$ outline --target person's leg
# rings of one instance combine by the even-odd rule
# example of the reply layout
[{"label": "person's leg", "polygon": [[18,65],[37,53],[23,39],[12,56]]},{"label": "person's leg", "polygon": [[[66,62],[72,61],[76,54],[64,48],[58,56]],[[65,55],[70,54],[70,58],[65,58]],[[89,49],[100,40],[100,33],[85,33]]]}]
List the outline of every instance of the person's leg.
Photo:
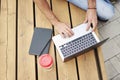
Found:
[{"label": "person's leg", "polygon": [[88,6],[88,1],[86,0],[66,0],[71,3],[84,10],[87,10]]},{"label": "person's leg", "polygon": [[97,0],[97,12],[99,19],[103,20],[107,20],[111,18],[112,18],[115,13],[114,8],[113,6],[109,0]]},{"label": "person's leg", "polygon": [[[99,19],[103,20],[107,20],[111,18],[114,14],[115,12],[114,13],[114,8],[109,0],[96,0],[96,4],[97,12]],[[82,9],[87,10],[88,6],[88,0],[68,0],[68,1],[81,8]]]}]

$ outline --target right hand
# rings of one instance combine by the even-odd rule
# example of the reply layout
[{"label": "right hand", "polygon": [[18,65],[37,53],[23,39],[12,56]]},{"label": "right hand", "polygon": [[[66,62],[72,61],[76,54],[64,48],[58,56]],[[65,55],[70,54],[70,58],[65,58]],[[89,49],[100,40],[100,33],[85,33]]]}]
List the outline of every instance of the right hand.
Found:
[{"label": "right hand", "polygon": [[55,30],[56,29],[59,34],[60,32],[60,34],[63,38],[70,37],[75,34],[73,33],[72,29],[71,31],[70,25],[67,24],[62,22],[58,22],[53,26],[55,26]]}]

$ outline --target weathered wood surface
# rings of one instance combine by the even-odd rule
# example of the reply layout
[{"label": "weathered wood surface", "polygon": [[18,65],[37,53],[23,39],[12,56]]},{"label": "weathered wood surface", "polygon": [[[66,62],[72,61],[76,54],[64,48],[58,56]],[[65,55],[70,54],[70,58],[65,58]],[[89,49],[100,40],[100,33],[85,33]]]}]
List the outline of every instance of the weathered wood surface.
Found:
[{"label": "weathered wood surface", "polygon": [[[1,0],[0,3],[1,3],[0,12],[0,80],[102,80],[107,80],[106,73],[104,66],[104,62],[102,53],[100,48],[97,49],[97,53],[96,54],[96,50],[92,50],[82,55],[67,62],[63,63],[60,56],[53,43],[53,41],[51,41],[50,49],[49,53],[53,58],[54,62],[53,69],[49,71],[41,67],[40,66],[38,62],[38,58],[37,56],[29,55],[29,53],[28,53],[33,33],[35,27],[54,29],[52,25],[50,23],[43,14],[33,2],[32,0]],[[85,11],[82,10],[75,6],[70,3],[69,3],[64,0],[48,0],[50,6],[55,14],[60,20],[60,21],[65,22],[71,25],[71,27],[75,27],[75,26],[80,24],[84,22],[85,16]],[[59,34],[54,30],[53,35]]]}]

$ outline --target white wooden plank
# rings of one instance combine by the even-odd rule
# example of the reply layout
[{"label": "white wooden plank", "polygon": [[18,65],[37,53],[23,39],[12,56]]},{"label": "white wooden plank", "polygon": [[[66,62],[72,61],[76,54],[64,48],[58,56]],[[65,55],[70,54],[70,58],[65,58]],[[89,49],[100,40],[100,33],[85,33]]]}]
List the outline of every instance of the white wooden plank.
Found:
[{"label": "white wooden plank", "polygon": [[0,20],[0,80],[6,80],[7,72],[7,62],[6,64],[7,60],[7,42],[8,44],[7,35],[7,12],[8,14],[7,8],[8,10],[7,4],[7,0],[1,0],[1,7]]},{"label": "white wooden plank", "polygon": [[16,0],[8,0],[8,41],[7,56],[7,74],[6,78],[9,80],[15,80],[16,76],[16,72],[15,74],[16,70],[16,63],[15,65],[16,61]]},{"label": "white wooden plank", "polygon": [[32,39],[33,29],[33,0],[18,0],[18,36],[17,34],[18,38],[18,47],[17,45],[18,51],[18,63],[17,61],[18,65],[18,70],[17,68],[18,76],[18,80],[36,80],[35,77],[35,57],[33,55],[29,55],[28,51],[29,53],[30,44]]}]

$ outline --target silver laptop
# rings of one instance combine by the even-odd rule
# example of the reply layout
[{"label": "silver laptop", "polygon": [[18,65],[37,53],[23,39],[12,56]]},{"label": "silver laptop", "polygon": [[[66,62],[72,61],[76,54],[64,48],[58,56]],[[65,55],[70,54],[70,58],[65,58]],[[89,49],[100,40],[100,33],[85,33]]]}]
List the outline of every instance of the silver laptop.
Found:
[{"label": "silver laptop", "polygon": [[101,45],[106,41],[107,41],[108,38],[102,41],[101,42],[97,36],[96,36],[95,32],[92,32],[92,29],[90,29],[87,31],[86,32],[87,22],[86,24],[82,24],[77,26],[72,29],[74,33],[74,35],[72,37],[68,38],[62,38],[59,33],[58,35],[52,37],[52,39],[61,57],[63,62],[71,59],[90,50],[97,47]]}]

